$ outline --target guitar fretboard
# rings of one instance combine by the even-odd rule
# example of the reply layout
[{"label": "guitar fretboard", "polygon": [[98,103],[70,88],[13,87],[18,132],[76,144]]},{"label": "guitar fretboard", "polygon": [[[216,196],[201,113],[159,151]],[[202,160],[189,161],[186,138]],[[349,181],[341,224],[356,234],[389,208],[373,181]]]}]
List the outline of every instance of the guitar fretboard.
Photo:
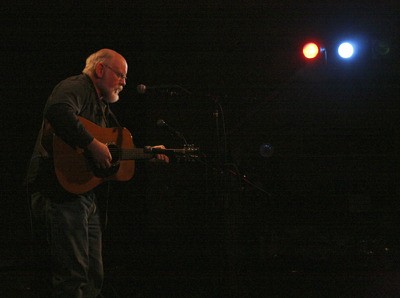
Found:
[{"label": "guitar fretboard", "polygon": [[154,154],[150,153],[145,153],[143,148],[122,149],[117,148],[110,148],[111,155],[115,155],[112,153],[116,153],[120,160],[141,160],[150,159],[154,157]]}]

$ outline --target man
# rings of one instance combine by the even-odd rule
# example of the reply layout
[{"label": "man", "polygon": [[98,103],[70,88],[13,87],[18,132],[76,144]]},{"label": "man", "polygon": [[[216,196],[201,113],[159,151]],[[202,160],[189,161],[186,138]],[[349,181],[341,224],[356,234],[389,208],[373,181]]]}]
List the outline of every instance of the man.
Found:
[{"label": "man", "polygon": [[[100,294],[103,282],[102,235],[98,204],[95,189],[82,194],[72,194],[63,189],[58,182],[55,175],[52,154],[52,137],[54,133],[70,146],[76,148],[81,148],[89,152],[95,165],[100,168],[105,169],[111,166],[112,157],[107,146],[95,138],[85,128],[76,116],[80,116],[102,127],[109,127],[117,125],[115,117],[110,117],[109,104],[119,101],[119,94],[126,85],[128,66],[124,57],[115,51],[108,49],[102,49],[88,57],[82,74],[65,79],[56,86],[47,101],[44,110],[43,124],[36,143],[34,152],[28,172],[28,183],[30,187],[32,210],[34,217],[42,215],[46,222],[52,260],[52,280],[54,297],[96,297]],[[158,154],[156,158],[169,163],[168,156]],[[154,147],[165,148],[161,145]]]}]

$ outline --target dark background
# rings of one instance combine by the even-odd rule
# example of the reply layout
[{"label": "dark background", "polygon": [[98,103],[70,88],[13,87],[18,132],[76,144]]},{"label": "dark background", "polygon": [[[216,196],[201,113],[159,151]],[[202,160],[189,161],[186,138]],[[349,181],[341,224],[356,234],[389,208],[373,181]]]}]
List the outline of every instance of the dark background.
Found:
[{"label": "dark background", "polygon": [[[168,166],[138,163],[134,180],[127,183],[115,183],[108,207],[108,224],[105,233],[106,291],[110,297],[131,297],[140,292],[145,297],[169,295],[186,297],[227,296],[312,295],[320,291],[334,295],[364,296],[398,292],[399,216],[399,6],[397,1],[381,1],[371,4],[360,2],[343,3],[339,1],[300,3],[296,1],[127,1],[71,1],[1,3],[2,64],[1,79],[1,217],[0,267],[3,277],[1,285],[8,296],[29,294],[31,271],[29,265],[30,219],[23,179],[41,121],[42,108],[54,85],[67,76],[81,73],[87,56],[101,48],[112,48],[123,54],[129,63],[128,83],[113,111],[132,133],[137,146],[163,144],[171,148],[181,148],[182,142],[156,126],[157,119],[162,119],[178,130],[205,155],[200,162],[174,162]],[[333,47],[338,39],[354,35],[368,46],[353,63],[340,63],[335,56]],[[301,56],[302,42],[314,38],[322,42],[327,50],[327,59],[308,64]],[[382,39],[390,45],[389,54],[382,56],[373,51],[373,46]],[[150,86],[168,86],[141,95],[135,90],[138,83]],[[273,156],[263,158],[259,149],[262,144],[272,144]]]}]

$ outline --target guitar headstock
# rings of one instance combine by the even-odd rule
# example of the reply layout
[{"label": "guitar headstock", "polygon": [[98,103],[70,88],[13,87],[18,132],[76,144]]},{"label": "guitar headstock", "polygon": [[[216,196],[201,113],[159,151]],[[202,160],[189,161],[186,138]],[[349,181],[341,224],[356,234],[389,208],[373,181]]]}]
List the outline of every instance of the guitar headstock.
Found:
[{"label": "guitar headstock", "polygon": [[191,161],[195,161],[199,156],[198,154],[200,151],[199,147],[197,147],[193,144],[185,144],[183,148],[183,153],[185,154],[181,154],[176,156],[178,161],[187,162]]},{"label": "guitar headstock", "polygon": [[193,144],[185,144],[184,147],[185,154],[194,154],[199,152],[200,151],[199,147],[195,147],[195,145]]}]

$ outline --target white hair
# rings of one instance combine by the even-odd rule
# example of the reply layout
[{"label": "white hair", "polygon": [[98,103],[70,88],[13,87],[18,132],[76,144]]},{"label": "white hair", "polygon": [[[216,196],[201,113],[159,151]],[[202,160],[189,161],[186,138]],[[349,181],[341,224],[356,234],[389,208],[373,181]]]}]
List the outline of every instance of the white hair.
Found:
[{"label": "white hair", "polygon": [[109,61],[114,55],[116,53],[112,50],[108,49],[102,49],[90,55],[86,60],[86,65],[82,72],[88,75],[90,75],[94,74],[95,70],[97,64],[105,61]]}]

